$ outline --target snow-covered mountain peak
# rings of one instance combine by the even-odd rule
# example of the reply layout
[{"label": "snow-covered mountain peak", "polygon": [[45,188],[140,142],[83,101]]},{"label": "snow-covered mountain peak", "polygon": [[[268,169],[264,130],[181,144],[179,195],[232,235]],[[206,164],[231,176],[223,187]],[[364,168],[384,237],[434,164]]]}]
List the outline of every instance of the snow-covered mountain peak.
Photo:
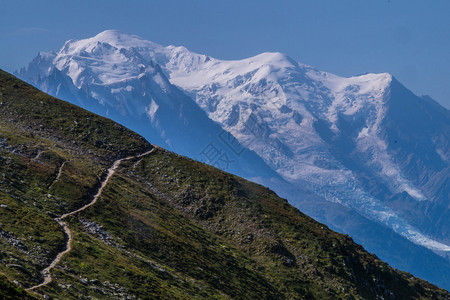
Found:
[{"label": "snow-covered mountain peak", "polygon": [[[230,60],[230,61],[215,59],[205,55],[201,55],[190,52],[184,48],[182,53],[175,51],[168,53],[170,57],[170,63],[166,66],[172,75],[171,77],[175,80],[179,77],[183,77],[182,72],[186,70],[191,74],[193,70],[200,71],[204,76],[208,73],[214,73],[219,75],[214,77],[216,81],[220,81],[232,79],[235,76],[243,75],[254,72],[259,69],[264,68],[269,76],[281,70],[298,67],[297,61],[296,62],[286,55],[278,52],[274,53],[267,52],[248,58],[240,60]],[[188,65],[185,64],[186,58],[191,59],[193,63]],[[180,62],[183,63],[185,68],[180,68]],[[180,60],[181,57],[185,60]],[[201,85],[201,82],[196,83]],[[171,49],[169,46],[167,49]]]},{"label": "snow-covered mountain peak", "polygon": [[341,91],[345,89],[349,89],[349,87],[353,87],[359,89],[353,91],[361,94],[376,90],[384,90],[388,86],[389,86],[392,80],[392,75],[388,73],[369,73],[361,75],[349,77],[347,78],[324,72],[312,72],[309,74],[311,78],[321,81],[325,86],[331,90],[336,91]]},{"label": "snow-covered mountain peak", "polygon": [[239,62],[246,64],[257,66],[270,65],[279,67],[280,68],[295,67],[299,64],[287,55],[280,52],[265,52],[252,57],[238,61]]},{"label": "snow-covered mountain peak", "polygon": [[385,103],[389,98],[384,96],[389,93],[389,88],[392,81],[392,76],[388,73],[383,73],[377,74],[371,73],[363,75],[346,78],[327,73],[326,77],[321,74],[310,72],[308,76],[322,83],[330,92],[333,100],[328,108],[327,118],[332,124],[332,130],[337,131],[336,123],[340,115],[344,115],[349,116],[358,114],[363,114],[366,119],[371,120],[373,124],[376,120],[379,124],[384,116],[384,107]]},{"label": "snow-covered mountain peak", "polygon": [[134,35],[127,34],[114,30],[107,30],[91,38],[79,40],[71,40],[67,42],[55,56],[53,60],[53,65],[72,79],[73,82],[79,89],[85,84],[109,85],[141,76],[145,73],[154,72],[154,64],[152,60],[141,55],[139,49],[159,49],[163,47],[148,41],[146,41]]},{"label": "snow-covered mountain peak", "polygon": [[82,54],[84,50],[90,54],[98,45],[109,45],[116,48],[120,49],[125,48],[125,49],[136,48],[153,48],[157,49],[163,47],[157,44],[143,39],[138,36],[121,32],[116,30],[107,30],[100,33],[93,37],[85,39],[77,40],[71,40],[67,41],[60,51],[61,54],[76,55]]}]

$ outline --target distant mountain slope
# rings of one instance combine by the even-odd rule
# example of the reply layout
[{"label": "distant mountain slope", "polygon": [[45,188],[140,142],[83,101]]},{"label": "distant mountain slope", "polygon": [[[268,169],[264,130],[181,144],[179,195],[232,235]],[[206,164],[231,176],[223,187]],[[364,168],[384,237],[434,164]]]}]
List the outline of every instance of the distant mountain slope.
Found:
[{"label": "distant mountain slope", "polygon": [[[243,60],[225,61],[191,52],[183,47],[164,47],[132,35],[109,30],[88,39],[68,41],[58,52],[40,54],[18,75],[42,90],[122,123],[153,141],[172,150],[266,185],[310,215],[335,229],[348,234],[390,263],[448,288],[450,273],[449,219],[449,161],[450,121],[449,112],[433,101],[415,96],[389,74],[368,74],[347,78],[340,77],[297,62],[282,53],[265,53]],[[434,251],[446,259],[441,259],[427,249]],[[424,254],[429,262],[422,264]],[[384,244],[392,245],[387,251]],[[405,256],[397,253],[412,253]]]},{"label": "distant mountain slope", "polygon": [[130,157],[117,165],[117,170],[106,183],[97,202],[84,210],[65,219],[72,233],[71,249],[51,272],[53,281],[37,289],[38,293],[58,298],[71,299],[90,296],[97,298],[131,298],[154,297],[171,299],[193,296],[224,299],[346,298],[367,299],[429,298],[444,299],[449,296],[447,292],[408,274],[393,269],[355,243],[347,236],[334,232],[300,212],[266,188],[209,166],[152,146],[136,134],[113,122],[46,95],[0,70],[0,157],[1,247],[0,271],[27,287],[42,281],[41,271],[64,247],[64,233],[54,218],[80,207],[90,201],[99,184],[105,180],[105,171],[119,158]]}]

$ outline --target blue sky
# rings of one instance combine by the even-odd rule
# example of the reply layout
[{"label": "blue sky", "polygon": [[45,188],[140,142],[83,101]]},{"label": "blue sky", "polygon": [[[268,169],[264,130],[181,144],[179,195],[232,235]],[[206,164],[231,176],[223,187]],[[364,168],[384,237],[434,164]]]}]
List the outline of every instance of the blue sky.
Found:
[{"label": "blue sky", "polygon": [[193,51],[224,59],[240,59],[268,51],[279,51],[287,54],[296,60],[339,75],[348,76],[369,72],[389,72],[415,93],[430,95],[444,106],[450,109],[450,0],[421,1],[417,0],[368,0],[266,1],[262,0],[240,1],[201,0],[197,1],[150,1],[139,0],[118,1],[114,0],[104,1],[16,0],[0,2],[0,68],[11,72],[25,65],[41,51],[58,50],[66,40],[90,37],[106,29],[115,29],[136,34],[146,39],[165,45],[182,45]]}]

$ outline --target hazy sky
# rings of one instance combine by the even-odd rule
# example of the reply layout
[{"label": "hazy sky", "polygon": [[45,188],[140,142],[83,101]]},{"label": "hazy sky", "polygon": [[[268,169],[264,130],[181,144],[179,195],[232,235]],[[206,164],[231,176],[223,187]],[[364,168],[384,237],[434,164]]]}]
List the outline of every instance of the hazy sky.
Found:
[{"label": "hazy sky", "polygon": [[421,1],[417,0],[368,0],[248,1],[229,1],[207,0],[192,1],[110,0],[106,1],[16,0],[12,1],[0,0],[0,68],[10,72],[26,65],[41,51],[58,50],[66,40],[90,37],[106,29],[115,29],[134,34],[163,45],[182,45],[193,51],[222,59],[240,59],[268,51],[285,53],[296,60],[339,75],[349,76],[367,72],[389,72],[415,93],[430,95],[446,107],[450,109],[450,0]]}]

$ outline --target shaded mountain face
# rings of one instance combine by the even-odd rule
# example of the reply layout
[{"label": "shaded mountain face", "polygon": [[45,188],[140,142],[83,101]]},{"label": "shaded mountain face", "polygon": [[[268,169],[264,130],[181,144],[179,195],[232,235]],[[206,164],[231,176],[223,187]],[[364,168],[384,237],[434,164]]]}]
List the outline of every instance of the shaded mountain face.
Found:
[{"label": "shaded mountain face", "polygon": [[[302,213],[267,188],[152,145],[133,132],[114,122],[47,95],[0,70],[0,210],[0,272],[27,288],[43,281],[42,272],[62,251],[68,250],[50,271],[52,281],[34,289],[37,293],[55,298],[74,299],[81,297],[161,298],[166,299],[193,297],[229,299],[344,298],[367,299],[406,299],[423,298],[446,299],[449,295],[446,291],[391,267],[353,242],[350,237],[333,231]],[[27,297],[24,292],[1,277],[0,284],[7,296],[19,299]],[[70,250],[66,249],[67,239],[59,222],[63,217],[71,237]],[[85,207],[96,197],[97,201]]]},{"label": "shaded mountain face", "polygon": [[[369,74],[348,78],[344,78],[303,65],[280,53],[266,53],[241,61],[225,61],[190,52],[184,47],[163,47],[135,36],[106,30],[93,38],[77,41],[68,41],[59,52],[40,54],[28,67],[19,73],[20,77],[49,93],[63,98],[122,123],[142,134],[149,139],[180,153],[269,186],[303,211],[337,230],[347,233],[387,261],[448,288],[448,281],[442,280],[442,274],[449,276],[449,192],[449,112],[433,101],[415,96],[388,74]],[[420,263],[424,254],[429,263]],[[443,261],[431,251],[445,257]],[[387,251],[385,244],[392,245]],[[398,253],[412,253],[406,256]]]}]

